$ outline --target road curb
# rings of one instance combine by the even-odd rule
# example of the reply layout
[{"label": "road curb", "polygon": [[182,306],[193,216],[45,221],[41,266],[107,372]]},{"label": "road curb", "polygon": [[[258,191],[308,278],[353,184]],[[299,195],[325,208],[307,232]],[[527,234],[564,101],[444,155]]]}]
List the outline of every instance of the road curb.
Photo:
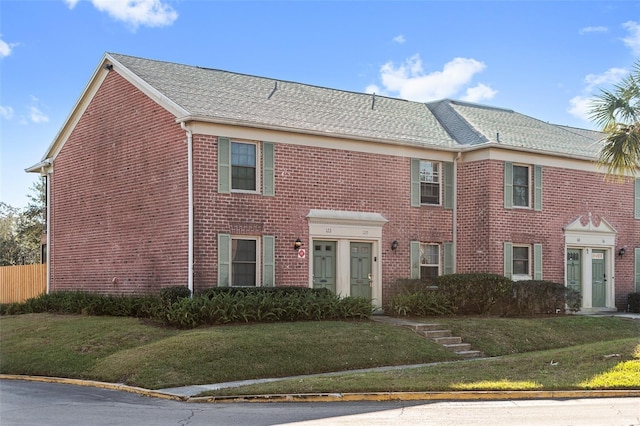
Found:
[{"label": "road curb", "polygon": [[121,384],[85,380],[38,376],[32,376],[0,374],[0,380],[19,380],[66,384],[122,391],[150,397],[186,402],[203,403],[222,403],[245,402],[259,403],[276,402],[312,402],[401,401],[476,401],[499,400],[552,399],[601,398],[617,398],[640,397],[640,390],[594,390],[542,391],[470,391],[448,392],[389,392],[367,393],[333,393],[311,394],[271,394],[259,395],[194,397],[177,395]]},{"label": "road curb", "polygon": [[471,391],[449,392],[392,392],[370,393],[342,393],[308,394],[259,395],[241,396],[190,397],[189,402],[257,402],[330,402],[383,401],[475,401],[502,400],[563,399],[590,398],[607,398],[640,397],[640,390],[604,390],[582,391]]},{"label": "road curb", "polygon": [[190,397],[169,394],[143,388],[130,386],[122,384],[86,380],[38,376],[10,375],[4,374],[0,374],[0,380],[18,380],[42,382],[51,383],[66,384],[122,391],[151,397],[182,401],[187,401]]}]

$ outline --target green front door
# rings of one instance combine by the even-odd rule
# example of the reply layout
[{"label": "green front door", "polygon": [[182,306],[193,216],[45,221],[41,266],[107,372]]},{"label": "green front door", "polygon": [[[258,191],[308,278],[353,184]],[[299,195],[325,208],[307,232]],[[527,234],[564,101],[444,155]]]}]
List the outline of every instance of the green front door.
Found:
[{"label": "green front door", "polygon": [[336,241],[314,241],[313,246],[313,288],[327,288],[335,294],[336,258],[335,254],[336,250]]},{"label": "green front door", "polygon": [[593,250],[592,255],[592,307],[605,307],[606,303],[606,279],[605,256],[605,251],[601,250]]},{"label": "green front door", "polygon": [[582,268],[581,255],[581,250],[573,249],[569,249],[567,252],[567,286],[572,289],[580,293],[582,292],[582,281],[581,272]]},{"label": "green front door", "polygon": [[355,297],[362,297],[367,299],[371,299],[372,291],[371,285],[372,279],[372,264],[371,260],[372,243],[356,243],[352,242],[350,245],[351,254],[350,255],[350,296]]}]

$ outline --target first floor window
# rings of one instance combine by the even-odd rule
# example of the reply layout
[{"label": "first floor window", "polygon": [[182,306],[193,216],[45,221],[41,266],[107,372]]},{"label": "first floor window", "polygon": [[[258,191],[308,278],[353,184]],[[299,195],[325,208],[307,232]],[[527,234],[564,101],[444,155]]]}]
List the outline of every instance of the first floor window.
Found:
[{"label": "first floor window", "polygon": [[513,260],[513,275],[517,275],[524,276],[522,275],[530,276],[530,261],[529,246],[513,246],[512,252],[513,254],[512,258]]},{"label": "first floor window", "polygon": [[231,282],[233,286],[256,286],[257,280],[257,240],[253,239],[238,239],[234,238],[232,241],[232,254],[231,259],[232,263],[231,278]]},{"label": "first floor window", "polygon": [[435,278],[439,276],[440,260],[440,255],[439,245],[435,244],[420,244],[420,279],[431,278]]},{"label": "first floor window", "polygon": [[236,190],[242,190],[255,191],[257,187],[256,177],[257,175],[256,145],[251,143],[231,142],[231,189]]},{"label": "first floor window", "polygon": [[440,204],[440,176],[439,163],[428,161],[420,161],[420,200],[421,204],[433,204],[437,205]]}]

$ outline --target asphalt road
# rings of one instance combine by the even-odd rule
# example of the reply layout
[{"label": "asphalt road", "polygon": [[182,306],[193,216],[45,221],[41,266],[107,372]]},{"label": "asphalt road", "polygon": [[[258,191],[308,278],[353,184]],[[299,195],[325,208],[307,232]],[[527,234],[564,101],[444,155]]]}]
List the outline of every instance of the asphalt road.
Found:
[{"label": "asphalt road", "polygon": [[368,425],[470,425],[514,426],[527,425],[561,426],[568,425],[627,426],[640,426],[640,398],[607,398],[556,400],[530,400],[467,402],[456,401],[444,402],[349,402],[327,403],[195,403],[152,398],[126,392],[65,384],[7,380],[0,380],[0,422],[1,426],[110,425],[179,425],[189,426],[210,425]]}]

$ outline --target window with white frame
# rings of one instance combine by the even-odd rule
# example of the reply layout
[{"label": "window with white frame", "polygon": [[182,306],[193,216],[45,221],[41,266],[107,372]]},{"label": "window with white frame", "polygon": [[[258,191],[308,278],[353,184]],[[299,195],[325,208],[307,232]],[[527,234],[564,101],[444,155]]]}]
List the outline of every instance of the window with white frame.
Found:
[{"label": "window with white frame", "polygon": [[257,178],[258,174],[257,165],[257,145],[253,143],[244,143],[232,141],[231,144],[231,190],[238,190],[257,191]]},{"label": "window with white frame", "polygon": [[420,243],[420,279],[431,278],[437,278],[440,274],[440,247],[436,244],[424,244]]},{"label": "window with white frame", "polygon": [[257,239],[249,238],[237,238],[233,237],[231,241],[231,286],[253,287],[257,285],[258,279],[258,246]]},{"label": "window with white frame", "polygon": [[528,166],[517,165],[513,165],[513,206],[518,207],[530,207],[530,170]]},{"label": "window with white frame", "polygon": [[429,204],[440,205],[441,182],[440,164],[436,162],[421,160],[419,173],[420,175],[420,200],[421,204]]},{"label": "window with white frame", "polygon": [[512,267],[513,275],[514,279],[519,278],[527,278],[531,277],[531,271],[530,267],[531,263],[530,258],[530,247],[522,245],[513,245],[512,250]]}]

